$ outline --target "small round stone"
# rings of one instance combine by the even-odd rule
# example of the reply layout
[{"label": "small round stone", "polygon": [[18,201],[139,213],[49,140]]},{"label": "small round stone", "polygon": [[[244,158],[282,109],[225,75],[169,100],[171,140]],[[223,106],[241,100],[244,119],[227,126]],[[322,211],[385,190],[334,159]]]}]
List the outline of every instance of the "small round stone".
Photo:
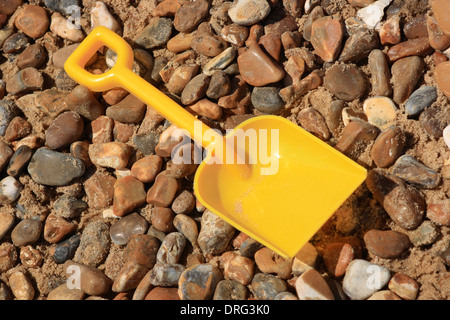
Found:
[{"label": "small round stone", "polygon": [[245,300],[248,294],[248,290],[245,286],[238,282],[233,280],[221,280],[217,285],[214,293],[213,300]]},{"label": "small round stone", "polygon": [[228,245],[235,233],[235,229],[229,224],[225,221],[208,210],[203,213],[201,227],[198,238],[198,244],[202,250],[208,253],[215,254],[219,254],[225,251]]},{"label": "small round stone", "polygon": [[100,220],[95,220],[86,225],[81,236],[80,243],[75,253],[73,260],[78,263],[88,266],[97,267],[100,263],[104,261],[108,254],[110,247],[109,225],[105,222]]},{"label": "small round stone", "polygon": [[259,22],[268,16],[271,10],[269,3],[265,0],[236,0],[228,11],[229,16],[233,22],[239,25],[248,26],[255,24]]},{"label": "small round stone", "polygon": [[185,248],[186,244],[186,238],[181,233],[177,232],[172,232],[167,235],[164,239],[161,245],[158,250],[157,255],[157,261],[165,263],[178,263]]},{"label": "small round stone", "polygon": [[304,272],[297,280],[295,284],[297,294],[300,300],[335,300],[332,292],[322,275],[314,269],[311,269]]},{"label": "small round stone", "polygon": [[399,257],[410,245],[410,241],[408,236],[402,233],[396,231],[390,230],[383,231],[379,230],[369,230],[364,236],[364,240],[367,248],[369,252],[381,258],[387,259],[391,259]]},{"label": "small round stone", "polygon": [[284,102],[280,96],[278,92],[279,92],[277,88],[273,87],[255,87],[252,92],[251,97],[251,101],[254,107],[259,111],[268,114],[278,114],[282,110],[284,106]]},{"label": "small round stone", "polygon": [[257,299],[264,300],[273,300],[278,294],[282,292],[287,291],[287,286],[284,280],[278,278],[273,275],[268,274],[264,273],[257,273],[253,278],[250,287],[251,291]]},{"label": "small round stone", "polygon": [[18,300],[32,300],[34,297],[36,292],[29,278],[21,271],[17,271],[10,275],[9,280],[10,287],[12,292],[17,299]]},{"label": "small round stone", "polygon": [[349,102],[359,98],[366,92],[366,79],[363,73],[357,66],[346,64],[335,64],[329,69],[327,71],[324,78],[324,85],[328,91],[337,97],[338,99]]},{"label": "small round stone", "polygon": [[35,39],[39,38],[45,34],[49,27],[50,22],[45,9],[39,6],[35,5],[30,5],[26,4],[23,8],[18,14],[15,19],[15,26],[20,30],[29,36]]},{"label": "small round stone", "polygon": [[80,243],[80,238],[81,238],[79,234],[75,234],[69,238],[57,244],[51,252],[51,255],[53,259],[56,263],[61,264],[73,258],[78,247]]},{"label": "small round stone", "polygon": [[118,245],[123,245],[127,244],[133,235],[141,234],[145,234],[148,228],[148,224],[146,220],[142,216],[137,213],[132,213],[122,218],[111,226],[110,230],[110,234],[112,242]]},{"label": "small round stone", "polygon": [[29,245],[28,246],[22,247],[20,251],[20,259],[23,265],[30,268],[40,268],[43,262],[43,257],[40,251],[36,249]]},{"label": "small round stone", "polygon": [[11,204],[12,203],[18,199],[20,195],[20,193],[23,188],[22,184],[12,176],[8,176],[6,177],[0,181],[0,201],[7,204]]},{"label": "small round stone", "polygon": [[49,148],[54,149],[60,149],[69,145],[80,138],[83,132],[84,124],[82,118],[76,113],[72,111],[68,111],[58,116],[51,124],[48,128],[46,132],[46,144]]},{"label": "small round stone", "polygon": [[18,260],[18,255],[16,247],[12,244],[8,242],[3,242],[0,246],[0,272],[5,272],[14,267]]},{"label": "small round stone", "polygon": [[148,269],[152,269],[156,262],[157,258],[158,249],[160,246],[159,241],[155,237],[148,235],[143,234],[133,235],[129,241],[126,246],[123,253],[123,259],[125,263],[134,263],[142,266]]},{"label": "small round stone", "polygon": [[41,221],[37,220],[28,219],[24,219],[17,224],[14,228],[11,233],[11,238],[13,242],[16,246],[20,247],[36,243],[40,239],[43,226]]},{"label": "small round stone", "polygon": [[269,273],[273,273],[277,275],[282,279],[288,279],[291,275],[291,269],[293,261],[292,259],[287,259],[282,257],[273,251],[267,248],[262,248],[255,253],[255,262],[258,267],[262,272]]},{"label": "small round stone", "polygon": [[171,207],[173,211],[177,214],[188,214],[192,212],[195,207],[195,198],[193,194],[189,191],[185,190],[183,190],[174,200]]},{"label": "small round stone", "polygon": [[218,268],[209,264],[197,264],[185,270],[181,275],[178,284],[178,293],[181,300],[208,300],[212,298],[217,285],[224,277]]}]

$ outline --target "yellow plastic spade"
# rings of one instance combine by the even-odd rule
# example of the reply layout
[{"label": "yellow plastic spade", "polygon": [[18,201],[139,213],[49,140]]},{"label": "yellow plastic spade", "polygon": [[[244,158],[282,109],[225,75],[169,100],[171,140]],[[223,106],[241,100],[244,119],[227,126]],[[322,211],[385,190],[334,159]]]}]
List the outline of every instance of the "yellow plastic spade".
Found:
[{"label": "yellow plastic spade", "polygon": [[[210,129],[189,112],[132,71],[133,57],[132,48],[118,35],[104,27],[96,27],[66,61],[65,70],[71,78],[94,91],[100,92],[119,87],[123,88],[150,106],[179,128],[185,129],[192,139],[207,150],[208,154],[198,168],[194,180],[194,191],[197,198],[211,211],[238,229],[284,257],[292,258],[366,178],[366,170],[330,146],[285,118],[274,116],[260,116],[252,118],[242,123],[224,137],[220,133]],[[85,65],[95,52],[103,46],[108,47],[117,53],[117,62],[113,68],[101,75],[95,75],[85,70]]]}]

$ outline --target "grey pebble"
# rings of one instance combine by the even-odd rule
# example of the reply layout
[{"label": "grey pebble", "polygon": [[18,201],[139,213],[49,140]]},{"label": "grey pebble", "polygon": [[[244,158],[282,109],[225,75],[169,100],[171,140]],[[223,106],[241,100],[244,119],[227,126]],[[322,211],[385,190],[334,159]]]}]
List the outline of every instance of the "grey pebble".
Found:
[{"label": "grey pebble", "polygon": [[89,223],[85,228],[82,233],[79,246],[74,255],[73,261],[93,267],[96,267],[105,260],[109,252],[111,241],[110,243],[109,228],[107,223],[100,220],[96,220]]},{"label": "grey pebble", "polygon": [[147,49],[152,49],[160,46],[165,44],[169,40],[172,33],[172,20],[168,18],[157,18],[156,20],[147,26],[144,30],[138,37],[135,42],[137,44]]},{"label": "grey pebble", "polygon": [[37,242],[40,238],[42,231],[43,227],[42,222],[38,220],[28,219],[24,219],[17,224],[14,228],[11,233],[11,239],[14,245],[20,247],[33,244]]},{"label": "grey pebble", "polygon": [[392,173],[398,177],[420,188],[424,188],[429,189],[435,188],[439,184],[440,180],[440,176],[438,172],[426,166],[415,158],[409,155],[404,155],[398,158],[393,167]]},{"label": "grey pebble", "polygon": [[147,155],[155,154],[155,148],[159,141],[159,134],[152,132],[145,134],[138,134],[133,137],[133,141],[136,146],[138,150],[142,152],[142,154]]},{"label": "grey pebble", "polygon": [[405,104],[405,110],[407,116],[415,116],[421,113],[425,109],[431,106],[437,99],[437,89],[433,86],[422,86],[411,94]]},{"label": "grey pebble", "polygon": [[17,107],[13,102],[5,100],[1,100],[0,103],[0,135],[2,136],[4,135],[9,124],[14,117],[18,115],[19,111]]},{"label": "grey pebble", "polygon": [[282,279],[278,278],[273,275],[264,273],[257,273],[253,278],[250,287],[251,292],[255,295],[255,297],[261,300],[274,300],[277,295],[282,292],[287,291],[287,287],[286,283]]},{"label": "grey pebble", "polygon": [[255,87],[251,94],[251,101],[254,107],[259,111],[268,114],[278,114],[282,110],[284,106],[284,102],[279,94],[279,90],[274,87]]},{"label": "grey pebble", "polygon": [[156,263],[152,269],[151,278],[151,284],[155,286],[170,287],[177,286],[180,277],[186,268],[186,267],[180,264],[160,263]]},{"label": "grey pebble", "polygon": [[148,229],[148,223],[140,214],[136,213],[132,213],[122,218],[111,226],[110,230],[110,234],[112,242],[118,245],[123,245],[127,244],[133,235],[141,234],[145,234]]},{"label": "grey pebble", "polygon": [[164,239],[157,253],[157,262],[176,264],[180,259],[184,249],[186,245],[186,239],[182,233],[176,232],[172,232],[167,235]]},{"label": "grey pebble", "polygon": [[423,246],[432,244],[436,241],[440,234],[439,229],[433,222],[426,220],[416,229],[412,231],[409,235],[410,240],[413,245],[417,247],[418,246]]},{"label": "grey pebble", "polygon": [[80,243],[81,236],[78,234],[76,234],[65,240],[57,244],[56,243],[55,249],[52,255],[53,260],[60,265],[68,260],[72,259]]},{"label": "grey pebble", "polygon": [[88,208],[88,204],[84,201],[80,200],[68,195],[63,195],[55,201],[54,204],[55,213],[60,216],[65,218],[72,219],[77,217],[84,211]]},{"label": "grey pebble", "polygon": [[234,280],[229,280],[221,280],[217,285],[214,293],[213,300],[243,300],[247,299],[248,291],[247,287],[238,282]]}]

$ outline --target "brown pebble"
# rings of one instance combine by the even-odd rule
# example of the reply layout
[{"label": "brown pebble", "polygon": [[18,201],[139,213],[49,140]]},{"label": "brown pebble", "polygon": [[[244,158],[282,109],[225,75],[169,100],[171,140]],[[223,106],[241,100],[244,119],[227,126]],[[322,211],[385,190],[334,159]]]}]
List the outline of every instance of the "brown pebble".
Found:
[{"label": "brown pebble", "polygon": [[114,120],[124,123],[137,123],[141,122],[145,115],[146,109],[146,104],[144,103],[133,95],[129,94],[122,100],[118,104],[111,106],[106,109],[106,116]]},{"label": "brown pebble", "polygon": [[113,136],[114,120],[106,116],[101,115],[90,123],[92,134],[92,143],[96,144],[97,143],[105,143],[112,142]]},{"label": "brown pebble", "polygon": [[184,4],[179,8],[175,14],[174,21],[174,27],[178,32],[188,33],[194,30],[207,15],[208,13],[209,6],[208,2],[204,0],[193,2],[188,2]]},{"label": "brown pebble", "polygon": [[289,57],[284,67],[289,79],[285,78],[284,82],[288,85],[294,84],[300,81],[304,72],[305,72],[305,62],[301,57],[301,56],[297,54],[298,55],[293,55]]},{"label": "brown pebble", "polygon": [[368,64],[372,74],[371,79],[372,87],[372,91],[373,95],[377,96],[381,96],[390,97],[392,94],[392,86],[390,82],[391,74],[386,56],[382,51],[378,49],[374,49],[368,56]]},{"label": "brown pebble", "polygon": [[65,97],[65,101],[67,108],[85,117],[91,121],[95,120],[105,112],[104,108],[98,101],[95,97],[92,91],[91,91],[86,87],[80,85],[76,87]]},{"label": "brown pebble", "polygon": [[102,96],[106,103],[110,105],[115,105],[122,101],[125,97],[129,95],[129,92],[122,88],[116,88],[112,89],[102,93]]},{"label": "brown pebble", "polygon": [[183,190],[175,199],[172,204],[172,210],[177,214],[188,214],[192,212],[195,207],[195,198],[193,194],[189,191],[185,190]]},{"label": "brown pebble", "polygon": [[430,54],[434,51],[430,44],[428,37],[423,37],[421,38],[413,39],[402,42],[390,48],[387,53],[387,57],[389,58],[390,62],[394,62],[402,58],[410,56],[425,56]]},{"label": "brown pebble", "polygon": [[376,165],[380,168],[385,168],[390,166],[403,154],[403,150],[406,143],[406,139],[405,135],[402,130],[398,127],[389,127],[380,134],[377,138],[371,150],[371,156]]},{"label": "brown pebble", "polygon": [[13,227],[15,220],[15,216],[7,213],[0,213],[0,240],[4,237],[7,232]]},{"label": "brown pebble", "polygon": [[213,102],[205,98],[198,101],[194,104],[187,107],[186,110],[194,112],[194,113],[208,118],[213,120],[217,120],[221,118],[222,116],[222,111],[219,105],[219,104]]},{"label": "brown pebble", "polygon": [[14,228],[11,233],[11,239],[14,245],[20,247],[36,243],[40,239],[41,235],[42,227],[42,222],[38,220],[24,219],[17,224]]},{"label": "brown pebble", "polygon": [[90,208],[99,209],[105,208],[109,206],[113,203],[114,189],[114,185],[116,181],[116,178],[106,172],[97,171],[97,172],[87,179],[84,186]]},{"label": "brown pebble", "polygon": [[156,287],[155,287],[147,294],[144,300],[180,300],[179,296],[178,295],[178,289],[176,288]]},{"label": "brown pebble", "polygon": [[403,299],[408,300],[415,300],[419,292],[419,284],[415,280],[408,276],[402,273],[396,273],[389,282],[388,286],[391,291]]},{"label": "brown pebble", "polygon": [[443,92],[445,96],[450,97],[450,61],[440,63],[435,69],[434,72],[434,77],[437,83],[439,89]]},{"label": "brown pebble", "polygon": [[363,72],[356,65],[344,64],[336,64],[327,70],[324,79],[324,85],[327,90],[341,100],[349,102],[359,98],[366,92],[366,78]]},{"label": "brown pebble", "polygon": [[215,57],[224,51],[227,47],[227,42],[218,36],[210,34],[198,34],[194,37],[191,43],[191,48],[197,53],[209,57]]},{"label": "brown pebble", "polygon": [[175,231],[174,229],[173,220],[175,216],[174,212],[169,208],[167,208],[155,206],[153,210],[151,218],[151,222],[154,228],[160,231],[165,232],[171,232]]},{"label": "brown pebble", "polygon": [[173,225],[176,229],[179,232],[184,235],[184,236],[193,246],[197,246],[197,240],[199,232],[198,230],[197,223],[190,217],[186,215],[182,214],[178,214],[174,217],[173,221]]},{"label": "brown pebble", "polygon": [[427,37],[428,35],[427,27],[426,22],[426,15],[424,14],[420,14],[412,18],[404,24],[403,28],[403,32],[405,35],[407,39],[414,39],[422,37]]},{"label": "brown pebble", "polygon": [[42,90],[44,84],[44,80],[42,75],[36,68],[30,67],[22,70],[17,73],[7,80],[6,85],[6,91],[11,94],[15,95],[16,94],[29,92],[34,91]]},{"label": "brown pebble", "polygon": [[434,18],[428,15],[427,19],[428,37],[431,47],[436,50],[444,51],[448,48],[450,47],[450,37],[446,35],[442,31]]},{"label": "brown pebble", "polygon": [[149,155],[142,158],[135,162],[131,168],[131,174],[135,177],[140,181],[144,183],[148,183],[154,181],[157,175],[160,171],[162,166],[162,158],[156,155]]},{"label": "brown pebble", "polygon": [[255,272],[255,262],[251,259],[243,256],[233,251],[227,251],[221,255],[220,259],[224,266],[224,278],[236,281],[246,286],[250,284]]},{"label": "brown pebble", "polygon": [[[99,296],[104,295],[110,292],[111,286],[111,280],[100,270],[94,267],[78,263],[71,260],[67,260],[63,266],[66,274],[68,278],[67,280],[67,284],[72,286],[79,290],[83,291],[86,295]],[[80,278],[75,278],[80,275]],[[80,287],[76,288],[77,284]]]},{"label": "brown pebble", "polygon": [[330,15],[325,17],[319,18],[312,23],[311,32],[311,43],[314,48],[316,53],[323,61],[328,62],[333,62],[337,57],[340,51],[344,33],[342,22],[338,19],[332,18]]},{"label": "brown pebble", "polygon": [[75,301],[78,300],[83,300],[85,296],[85,294],[82,290],[78,289],[70,289],[67,287],[67,283],[62,284],[51,291],[49,293],[46,299],[51,301],[54,300],[60,301],[65,300]]},{"label": "brown pebble", "polygon": [[132,236],[130,240],[126,246],[123,253],[123,258],[125,263],[134,263],[142,266],[148,269],[152,269],[156,261],[156,257],[160,244],[158,240],[153,236],[141,234]]},{"label": "brown pebble", "polygon": [[243,46],[246,40],[248,39],[249,35],[249,31],[248,27],[243,26],[236,24],[230,24],[225,26],[224,26],[221,31],[221,37],[226,41],[230,43],[239,47]]},{"label": "brown pebble", "polygon": [[181,94],[181,102],[185,105],[190,105],[196,102],[204,97],[209,86],[210,82],[210,77],[204,74],[199,74],[190,80],[187,84],[183,90]]},{"label": "brown pebble", "polygon": [[279,61],[280,59],[282,45],[281,40],[279,36],[275,34],[266,34],[268,35],[263,35],[260,39],[258,43],[275,61]]},{"label": "brown pebble", "polygon": [[89,147],[89,155],[92,161],[95,165],[103,167],[107,167],[117,169],[123,169],[127,166],[130,155],[131,157],[132,148],[124,143],[120,142],[111,142],[109,143],[101,143],[91,144]]},{"label": "brown pebble", "polygon": [[26,4],[21,11],[20,10],[15,19],[15,26],[27,35],[35,39],[39,38],[45,34],[49,27],[50,23],[47,13],[44,8],[36,5],[30,5]]},{"label": "brown pebble", "polygon": [[180,95],[187,84],[198,72],[199,68],[198,64],[184,64],[175,69],[166,86],[170,93],[172,93],[176,95]]},{"label": "brown pebble", "polygon": [[18,256],[17,249],[12,243],[7,242],[3,242],[0,246],[0,272],[5,272],[15,266],[18,260]]},{"label": "brown pebble", "polygon": [[133,176],[126,176],[121,178],[120,178],[115,182],[114,187],[113,212],[116,216],[122,217],[123,216],[145,203],[146,193],[144,188],[144,184]]},{"label": "brown pebble", "polygon": [[10,15],[14,13],[18,7],[22,5],[24,1],[20,0],[4,0],[0,2],[0,12],[1,14]]},{"label": "brown pebble", "polygon": [[42,266],[43,261],[44,259],[40,251],[36,249],[29,245],[28,246],[22,247],[20,251],[20,259],[22,264],[27,267],[36,269]]},{"label": "brown pebble", "polygon": [[50,148],[56,150],[60,149],[69,145],[80,138],[83,133],[84,123],[81,117],[76,112],[69,111],[59,115],[50,125],[46,131],[45,135],[46,141],[46,145]]},{"label": "brown pebble", "polygon": [[212,74],[207,91],[206,92],[207,97],[214,100],[217,100],[222,97],[229,94],[231,89],[231,86],[230,79],[226,73],[220,70],[217,70]]},{"label": "brown pebble", "polygon": [[313,108],[309,107],[301,110],[297,115],[297,119],[302,127],[322,140],[325,141],[330,140],[331,134],[323,117],[318,111]]},{"label": "brown pebble", "polygon": [[24,273],[20,271],[16,271],[10,275],[9,280],[9,284],[12,292],[17,300],[33,300],[36,292],[28,276]]},{"label": "brown pebble", "polygon": [[58,243],[65,238],[70,234],[76,229],[76,225],[69,221],[65,219],[54,214],[50,214],[47,218],[45,222],[43,236],[44,234],[44,239],[50,243]]},{"label": "brown pebble", "polygon": [[355,147],[360,143],[364,141],[373,141],[378,135],[379,130],[374,126],[362,121],[351,121],[344,129],[338,142],[335,146],[336,149],[345,154],[350,154]]},{"label": "brown pebble", "polygon": [[239,75],[232,78],[231,81],[231,85],[230,94],[219,98],[217,103],[220,107],[228,109],[234,114],[245,115],[247,108],[251,102],[251,91],[246,81],[244,81],[243,77]]},{"label": "brown pebble", "polygon": [[158,174],[152,187],[148,191],[146,199],[147,203],[162,207],[169,207],[175,197],[177,191],[179,187],[179,183],[177,179],[170,176],[170,174],[168,171],[164,171]]},{"label": "brown pebble", "polygon": [[416,56],[409,57],[403,58],[394,62],[391,69],[392,76],[393,90],[393,100],[398,104],[404,103],[412,93],[420,79],[423,73],[425,68],[424,63],[420,57]]},{"label": "brown pebble", "polygon": [[172,52],[177,53],[185,51],[191,49],[191,45],[194,38],[195,34],[194,32],[190,33],[179,33],[170,39],[167,43],[167,49]]},{"label": "brown pebble", "polygon": [[267,273],[274,273],[282,279],[287,279],[291,277],[291,269],[293,261],[292,259],[288,259],[284,258],[268,248],[264,247],[256,252],[254,258],[256,264],[261,271]]},{"label": "brown pebble", "polygon": [[399,24],[400,20],[398,16],[393,16],[386,20],[386,21],[382,26],[379,32],[380,41],[382,45],[386,45],[390,44],[393,45],[397,44],[401,41],[401,37],[400,26]]},{"label": "brown pebble", "polygon": [[427,212],[426,214],[428,218],[434,222],[444,226],[450,226],[450,200],[448,199],[438,203],[430,203],[427,208]]},{"label": "brown pebble", "polygon": [[324,76],[323,72],[320,70],[313,70],[309,75],[297,82],[280,90],[279,93],[284,102],[291,103],[297,100],[306,94],[310,91],[315,89],[322,85]]},{"label": "brown pebble", "polygon": [[345,271],[348,265],[355,257],[355,251],[351,245],[347,243],[332,243],[326,246],[323,256],[323,260],[328,271],[331,275],[335,277],[339,277],[345,274]]},{"label": "brown pebble", "polygon": [[31,45],[22,52],[17,58],[17,65],[19,69],[24,69],[30,67],[38,68],[45,62],[47,55],[45,50],[43,46],[37,43]]},{"label": "brown pebble", "polygon": [[7,128],[4,136],[6,140],[10,142],[13,141],[18,140],[25,137],[26,136],[31,132],[32,127],[30,123],[21,117],[17,116],[12,119]]},{"label": "brown pebble", "polygon": [[402,233],[396,231],[390,230],[383,231],[381,230],[371,230],[366,232],[364,236],[364,241],[369,252],[381,258],[386,259],[394,259],[400,256],[405,250],[409,248],[411,244],[408,236]]}]

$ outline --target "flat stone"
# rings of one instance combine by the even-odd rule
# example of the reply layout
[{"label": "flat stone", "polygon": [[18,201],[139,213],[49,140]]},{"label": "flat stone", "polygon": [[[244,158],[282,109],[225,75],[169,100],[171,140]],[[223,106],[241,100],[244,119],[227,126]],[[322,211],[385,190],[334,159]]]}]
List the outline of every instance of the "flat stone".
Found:
[{"label": "flat stone", "polygon": [[84,123],[81,117],[76,113],[72,111],[68,111],[61,114],[52,122],[46,131],[45,135],[46,145],[50,148],[55,150],[63,148],[68,146],[72,143],[76,141],[82,136],[84,127]]},{"label": "flat stone", "polygon": [[244,300],[247,298],[248,290],[245,286],[238,282],[233,280],[221,280],[217,285],[214,293],[213,300]]},{"label": "flat stone", "polygon": [[191,105],[189,106],[185,109],[191,111],[196,114],[200,115],[213,120],[217,120],[221,118],[223,113],[221,108],[219,104],[213,102],[207,99],[202,99]]},{"label": "flat stone", "polygon": [[245,81],[249,84],[255,86],[263,86],[280,81],[284,76],[284,70],[262,51],[261,46],[254,44],[244,53],[238,56],[239,71]]},{"label": "flat stone", "polygon": [[145,234],[148,228],[148,224],[142,216],[137,213],[132,213],[122,218],[111,226],[110,230],[110,234],[112,242],[118,245],[126,245],[129,241],[133,235],[141,234]]},{"label": "flat stone", "polygon": [[64,239],[70,234],[75,231],[76,225],[62,217],[58,216],[54,214],[51,214],[46,218],[43,235],[45,240],[50,243],[57,243]]},{"label": "flat stone", "polygon": [[438,224],[446,226],[450,226],[450,200],[448,199],[447,199],[443,201],[436,203],[432,203],[428,204],[427,211],[427,217],[434,222]]},{"label": "flat stone", "polygon": [[65,97],[64,101],[67,108],[77,113],[91,121],[96,119],[105,113],[104,107],[101,105],[95,97],[92,91],[91,91],[86,87],[80,85],[76,87]]},{"label": "flat stone", "polygon": [[403,27],[403,31],[407,39],[415,39],[423,37],[428,37],[427,23],[427,19],[426,14],[419,14],[409,19],[405,22]]},{"label": "flat stone", "polygon": [[91,25],[92,29],[98,26],[103,26],[121,35],[122,29],[120,25],[114,17],[109,11],[107,5],[100,1],[96,1],[94,5],[90,11],[91,21]]},{"label": "flat stone", "polygon": [[348,297],[352,300],[364,300],[368,298],[377,291],[378,291],[388,284],[391,276],[389,270],[382,266],[359,259],[354,259],[349,265],[346,270],[346,273],[343,280],[343,290]]},{"label": "flat stone", "polygon": [[122,100],[118,104],[111,106],[106,109],[106,116],[116,121],[129,124],[141,122],[145,116],[146,110],[146,104],[144,103],[133,95],[129,94]]},{"label": "flat stone", "polygon": [[346,62],[351,62],[355,63],[365,58],[370,54],[372,50],[378,48],[379,44],[379,38],[376,32],[370,29],[360,28],[350,35],[348,39],[346,40],[341,53],[339,57],[338,61],[348,63]]},{"label": "flat stone", "polygon": [[395,273],[389,282],[388,286],[391,291],[403,299],[408,300],[415,300],[418,294],[419,290],[419,284],[415,280],[408,276],[402,273]]},{"label": "flat stone", "polygon": [[302,109],[298,114],[297,119],[301,127],[319,138],[324,141],[329,140],[331,136],[330,132],[324,118],[317,110],[311,107]]},{"label": "flat stone", "polygon": [[312,23],[311,32],[311,43],[314,48],[316,53],[323,61],[327,62],[331,62],[335,61],[340,51],[344,33],[343,25],[341,21],[330,16],[319,18]]},{"label": "flat stone", "polygon": [[80,42],[84,40],[85,36],[82,29],[77,29],[75,24],[71,21],[67,19],[62,15],[58,12],[54,12],[51,17],[50,29],[54,34],[59,36],[64,39],[74,42]]},{"label": "flat stone", "polygon": [[86,180],[84,186],[90,208],[98,209],[105,208],[109,206],[113,203],[114,185],[116,181],[115,177],[105,172],[100,172],[98,171]]},{"label": "flat stone", "polygon": [[324,85],[328,91],[334,95],[339,99],[345,101],[352,101],[361,97],[366,91],[366,79],[363,73],[358,67],[354,65],[337,64],[328,69],[324,78]]},{"label": "flat stone", "polygon": [[177,286],[181,274],[185,271],[186,267],[180,264],[175,264],[161,263],[157,262],[152,270],[151,277],[151,281],[152,285],[157,286],[163,286],[168,287],[173,286]]},{"label": "flat stone", "polygon": [[432,53],[433,49],[430,44],[428,37],[421,37],[423,38],[411,39],[400,43],[392,47],[388,50],[387,55],[390,61],[393,62],[405,57],[412,56],[425,56]]},{"label": "flat stone", "polygon": [[105,260],[109,252],[111,243],[109,232],[109,225],[105,222],[101,220],[95,220],[88,223],[85,227],[81,236],[80,243],[74,255],[73,261],[82,264],[92,267],[96,267]]},{"label": "flat stone", "polygon": [[180,8],[176,11],[173,24],[175,29],[180,32],[184,33],[188,33],[193,31],[206,17],[209,9],[209,5],[207,1],[201,0],[202,1],[189,2],[182,4]]},{"label": "flat stone", "polygon": [[269,3],[265,0],[236,0],[228,11],[229,16],[233,22],[239,25],[248,26],[255,24],[259,22],[268,16],[271,10]]},{"label": "flat stone", "polygon": [[113,212],[116,216],[122,217],[136,208],[144,204],[146,200],[146,193],[144,188],[144,184],[133,176],[127,176],[120,178],[115,182],[114,187]]},{"label": "flat stone", "polygon": [[335,300],[332,292],[325,280],[319,272],[314,269],[310,269],[302,274],[296,281],[295,284],[296,291],[299,298],[299,300]]},{"label": "flat stone", "polygon": [[32,44],[23,51],[17,58],[17,65],[19,69],[24,69],[30,67],[38,68],[44,63],[47,57],[47,54],[43,46],[39,44]]},{"label": "flat stone", "polygon": [[122,169],[126,167],[128,163],[129,158],[132,152],[131,147],[121,142],[111,142],[109,143],[103,143],[91,144],[89,147],[89,155],[92,161],[95,165],[103,167],[107,167],[117,169]]},{"label": "flat stone", "polygon": [[426,166],[415,158],[409,155],[403,155],[396,161],[392,169],[392,173],[402,179],[420,188],[432,189],[438,186],[440,180],[440,176],[438,172]]},{"label": "flat stone", "polygon": [[443,92],[445,96],[450,97],[450,78],[449,73],[450,75],[450,61],[446,61],[448,62],[443,62],[436,66],[435,70],[434,71],[434,79],[436,80],[438,88]]},{"label": "flat stone", "polygon": [[199,67],[197,64],[185,64],[176,68],[169,80],[166,86],[170,93],[177,95],[180,95],[185,87],[192,78],[198,73]]},{"label": "flat stone", "polygon": [[135,43],[141,46],[146,49],[151,49],[159,47],[167,43],[170,38],[172,34],[172,20],[168,18],[164,18],[158,17],[149,24],[141,33],[135,41]]},{"label": "flat stone", "polygon": [[71,275],[74,271],[81,276],[79,280],[80,290],[86,294],[94,296],[99,296],[104,295],[110,291],[111,287],[111,280],[100,270],[94,267],[74,262],[75,261],[68,260],[64,265],[65,273]]},{"label": "flat stone", "polygon": [[446,13],[450,10],[450,5],[447,1],[443,0],[437,0],[432,2],[432,9],[434,14],[434,18],[435,18],[439,25],[439,26],[447,37],[450,37],[450,23],[448,19],[448,17]]},{"label": "flat stone", "polygon": [[404,103],[410,96],[416,86],[424,71],[424,64],[421,58],[417,56],[412,56],[397,60],[392,66],[391,71],[392,75],[393,91],[393,100],[398,104]]},{"label": "flat stone", "polygon": [[386,259],[393,259],[397,258],[410,247],[411,244],[408,236],[407,235],[396,231],[390,230],[383,231],[379,230],[371,230],[366,232],[364,236],[364,241],[369,252],[381,258]]},{"label": "flat stone", "polygon": [[69,238],[57,244],[54,248],[53,252],[50,252],[51,256],[56,263],[59,264],[65,263],[66,261],[71,259],[73,258],[78,247],[80,243],[80,236],[79,234],[75,234]]},{"label": "flat stone", "polygon": [[11,239],[14,245],[20,247],[36,243],[40,239],[43,226],[41,221],[37,220],[28,219],[24,219],[19,222],[14,228],[11,232]]},{"label": "flat stone", "polygon": [[44,8],[36,5],[30,5],[26,4],[19,12],[16,17],[14,21],[16,27],[27,35],[34,39],[40,38],[48,30],[50,23],[49,19],[46,12]]},{"label": "flat stone", "polygon": [[372,159],[379,168],[385,168],[391,166],[402,154],[406,144],[406,139],[405,135],[402,130],[398,127],[389,127],[380,134],[377,138],[371,150],[371,155]]},{"label": "flat stone", "polygon": [[30,67],[22,70],[17,73],[7,80],[6,85],[6,91],[9,93],[14,95],[22,93],[26,93],[31,91],[35,91],[42,90],[44,82],[42,74],[36,68]]},{"label": "flat stone", "polygon": [[395,124],[397,116],[397,109],[394,103],[390,98],[384,97],[372,97],[365,100],[363,106],[364,113],[367,115],[368,122],[377,127],[383,130]]},{"label": "flat stone", "polygon": [[32,179],[37,183],[50,186],[64,186],[70,184],[75,179],[83,176],[85,170],[85,166],[83,161],[68,154],[65,154],[44,148],[39,148],[33,155],[29,164],[28,165],[28,171]]},{"label": "flat stone", "polygon": [[284,280],[269,274],[263,273],[257,273],[253,278],[250,286],[250,290],[257,299],[262,300],[273,300],[278,293],[282,292],[287,291],[287,286]]},{"label": "flat stone", "polygon": [[208,210],[203,213],[201,226],[200,231],[198,238],[198,243],[201,249],[206,252],[213,254],[219,254],[225,251],[228,245],[235,233],[235,229],[229,224],[225,221]]},{"label": "flat stone", "polygon": [[154,237],[149,235],[143,234],[138,234],[131,237],[126,246],[123,253],[123,259],[125,263],[131,263],[140,265],[148,269],[152,269],[157,261],[157,255],[158,249],[160,245],[159,241]]},{"label": "flat stone", "polygon": [[408,99],[405,104],[405,109],[407,116],[413,117],[418,115],[425,109],[431,106],[437,99],[437,92],[435,86],[422,86],[411,94],[411,95]]},{"label": "flat stone", "polygon": [[177,214],[173,219],[173,225],[177,231],[181,233],[193,246],[197,246],[197,241],[199,232],[198,229],[197,224],[194,219],[186,215],[182,214]]},{"label": "flat stone", "polygon": [[285,104],[281,97],[280,97],[278,88],[274,87],[255,87],[252,92],[251,97],[251,101],[253,106],[259,111],[268,114],[276,114],[280,113],[283,108]]},{"label": "flat stone", "polygon": [[186,86],[183,90],[181,94],[181,102],[185,105],[190,105],[196,102],[204,97],[209,86],[210,82],[210,77],[205,74],[199,74],[193,78],[188,82]]},{"label": "flat stone", "polygon": [[218,268],[209,264],[198,264],[186,269],[181,275],[178,284],[178,293],[181,300],[208,300],[212,298],[217,285],[224,277]]}]

